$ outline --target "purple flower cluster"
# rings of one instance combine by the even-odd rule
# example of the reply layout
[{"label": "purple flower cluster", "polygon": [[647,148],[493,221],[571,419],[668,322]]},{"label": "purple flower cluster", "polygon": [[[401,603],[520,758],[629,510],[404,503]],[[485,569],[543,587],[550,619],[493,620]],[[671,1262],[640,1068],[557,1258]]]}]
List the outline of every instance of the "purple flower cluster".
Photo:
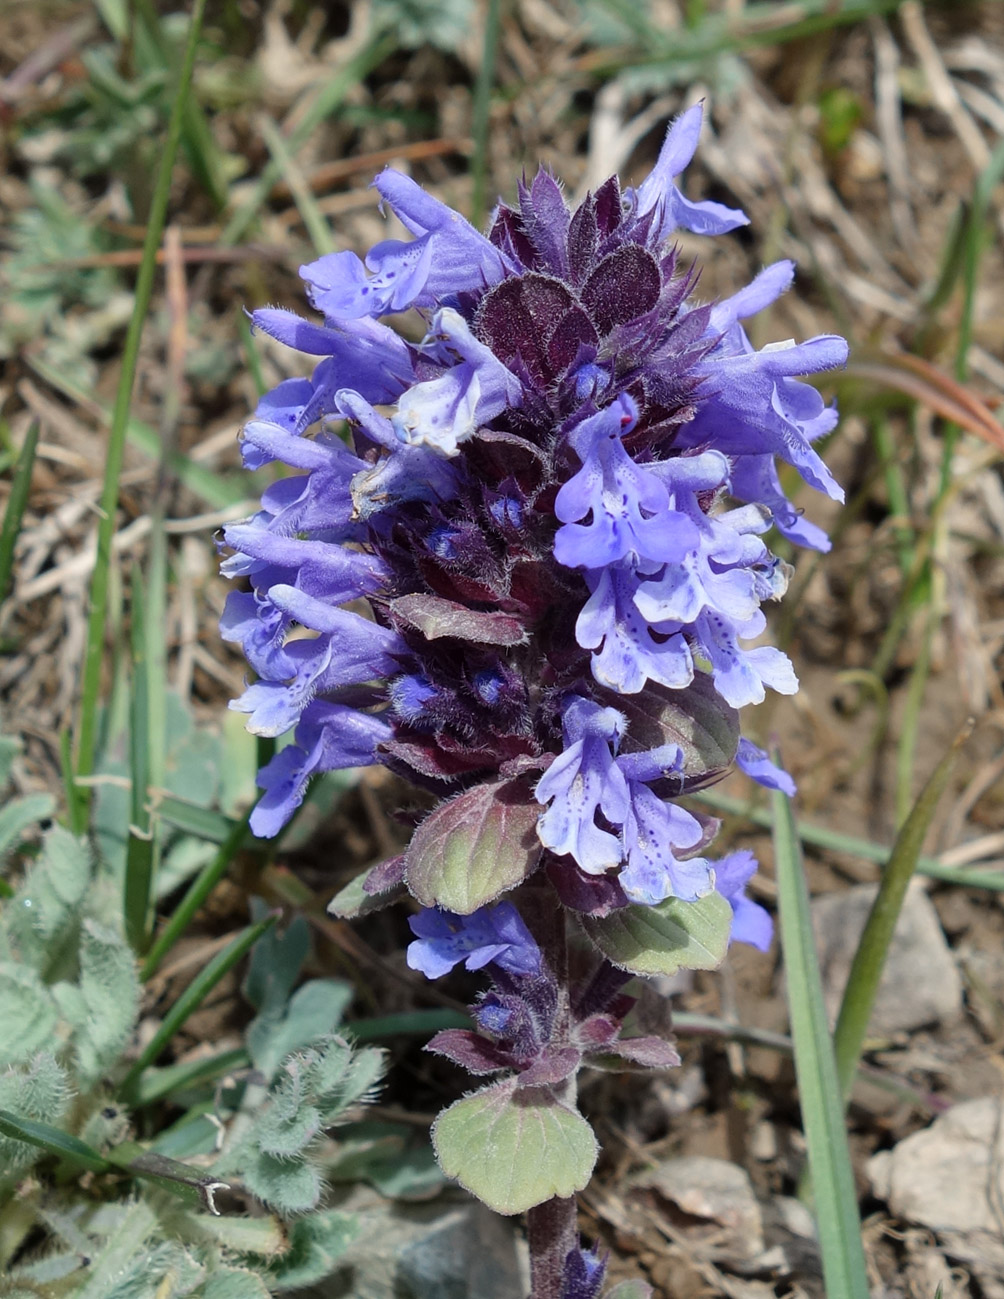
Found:
[{"label": "purple flower cluster", "polygon": [[[248,582],[227,600],[222,635],[240,644],[257,678],[234,704],[257,735],[294,737],[259,774],[264,794],[251,819],[256,834],[276,835],[301,801],[311,775],[378,761],[444,797],[490,780],[521,778],[540,807],[536,830],[558,895],[585,909],[698,898],[716,886],[734,905],[737,936],[764,946],[767,917],[742,895],[749,863],[705,858],[711,825],[671,800],[695,781],[677,734],[638,727],[633,718],[699,687],[713,691],[723,714],[798,687],[790,662],[777,648],[749,646],[766,627],[762,604],[783,594],[788,573],[763,540],[771,525],[794,543],[826,550],[828,541],[784,496],[776,468],[780,459],[830,498],[842,494],[812,444],[835,425],[835,413],[801,377],[842,365],[847,345],[832,335],[754,349],[740,322],[774,301],[792,281],[791,263],[775,263],[730,299],[703,305],[670,237],[678,229],[716,236],[746,223],[738,210],[685,199],[674,182],[693,156],[702,121],[699,105],[673,123],[653,171],[639,188],[623,190],[613,177],[570,212],[557,181],[545,171],[519,187],[517,206],[498,205],[488,238],[400,173],[386,170],[373,184],[413,237],[381,242],[361,261],[352,251],[328,255],[300,269],[320,324],[274,308],[254,312],[254,327],[319,360],[311,378],[287,380],[262,399],[242,438],[249,468],[278,460],[300,471],[269,486],[257,516],[226,528],[225,574]],[[431,974],[475,952],[502,965],[526,947],[512,925],[492,938],[490,915],[427,921],[413,962]],[[745,739],[734,758],[755,780],[792,791],[791,780]],[[425,320],[425,339],[410,344],[379,318],[412,309]]]}]

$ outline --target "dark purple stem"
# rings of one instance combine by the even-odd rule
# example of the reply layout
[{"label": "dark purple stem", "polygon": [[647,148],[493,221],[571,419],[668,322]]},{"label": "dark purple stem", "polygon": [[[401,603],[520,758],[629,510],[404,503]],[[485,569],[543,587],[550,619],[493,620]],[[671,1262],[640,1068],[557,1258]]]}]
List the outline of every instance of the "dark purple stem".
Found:
[{"label": "dark purple stem", "polygon": [[[530,1209],[527,1215],[527,1225],[532,1287],[530,1299],[561,1299],[567,1255],[578,1247],[576,1199],[571,1197],[551,1199]],[[544,886],[530,891],[531,904],[523,909],[524,918],[533,932],[558,989],[558,1000],[552,1036],[552,1046],[566,1045],[570,1038],[571,1021],[566,923],[565,911],[550,886]],[[571,1104],[575,1103],[576,1081],[574,1076],[555,1091]]]},{"label": "dark purple stem", "polygon": [[552,1199],[534,1207],[527,1213],[527,1225],[532,1287],[530,1299],[561,1299],[567,1255],[577,1248],[576,1213],[575,1197]]}]

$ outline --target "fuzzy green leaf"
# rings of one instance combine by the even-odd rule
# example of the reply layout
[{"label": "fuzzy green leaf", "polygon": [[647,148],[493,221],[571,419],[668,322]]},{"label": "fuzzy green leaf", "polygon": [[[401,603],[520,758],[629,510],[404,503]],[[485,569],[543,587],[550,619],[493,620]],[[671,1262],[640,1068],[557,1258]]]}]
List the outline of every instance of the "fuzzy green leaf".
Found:
[{"label": "fuzzy green leaf", "polygon": [[386,1054],[381,1050],[370,1048],[360,1049],[352,1047],[342,1039],[335,1038],[314,1054],[309,1073],[309,1085],[322,1111],[325,1124],[329,1125],[339,1119],[349,1107],[363,1102],[371,1098],[386,1069]]},{"label": "fuzzy green leaf", "polygon": [[418,827],[406,853],[406,878],[410,891],[423,906],[436,906],[466,916],[523,881],[537,866],[543,849],[535,833],[540,809],[524,781],[507,780],[480,784],[442,804]]},{"label": "fuzzy green leaf", "polygon": [[350,984],[334,979],[317,979],[306,982],[291,998],[284,1015],[263,1013],[249,1026],[245,1038],[254,1066],[269,1079],[273,1077],[282,1060],[290,1054],[333,1032],[337,1028],[354,992]]},{"label": "fuzzy green leaf", "polygon": [[9,801],[0,811],[0,860],[16,846],[26,830],[51,817],[55,810],[55,798],[49,793],[36,793]]},{"label": "fuzzy green leaf", "polygon": [[39,1050],[52,1044],[57,1022],[57,1012],[49,991],[35,972],[27,967],[5,963],[0,966],[0,1067],[27,1060]]},{"label": "fuzzy green leaf", "polygon": [[496,1212],[508,1215],[517,1214],[555,1197],[569,1197],[587,1185],[598,1155],[598,1145],[590,1125],[576,1110],[559,1101],[550,1089],[531,1087],[517,1090],[512,1078],[465,1097],[440,1114],[433,1128],[433,1142],[442,1170]]},{"label": "fuzzy green leaf", "polygon": [[645,1282],[639,1279],[632,1279],[621,1282],[608,1292],[606,1299],[651,1299],[654,1293],[651,1287]]},{"label": "fuzzy green leaf", "polygon": [[241,1162],[240,1180],[253,1195],[282,1215],[295,1215],[305,1213],[315,1208],[320,1198],[321,1186],[319,1173],[312,1163],[302,1160],[292,1161],[278,1158],[263,1151],[251,1148]]},{"label": "fuzzy green leaf", "polygon": [[197,1293],[198,1299],[269,1299],[270,1293],[259,1276],[245,1269],[223,1268],[213,1273]]},{"label": "fuzzy green leaf", "polygon": [[336,894],[329,903],[327,909],[330,914],[343,919],[356,919],[382,909],[399,899],[405,892],[403,884],[397,884],[379,892],[371,893],[366,890],[365,885],[374,872],[382,869],[383,863],[359,874]]},{"label": "fuzzy green leaf", "polygon": [[266,1154],[288,1159],[303,1152],[321,1128],[321,1116],[317,1107],[309,1102],[304,1094],[304,1080],[300,1061],[294,1060],[286,1063],[287,1073],[272,1090],[270,1106],[256,1119],[254,1137],[256,1146]]},{"label": "fuzzy green leaf", "polygon": [[190,1218],[196,1232],[233,1253],[250,1254],[269,1259],[280,1256],[288,1247],[286,1231],[276,1218],[271,1216],[245,1217],[198,1214]]},{"label": "fuzzy green leaf", "polygon": [[314,1284],[329,1275],[358,1233],[358,1220],[352,1215],[328,1209],[294,1221],[289,1228],[289,1251],[273,1263],[269,1270],[272,1284],[282,1291],[290,1290]]},{"label": "fuzzy green leaf", "polygon": [[[57,1124],[61,1122],[69,1105],[70,1090],[66,1073],[51,1054],[41,1053],[27,1067],[12,1069],[0,1076],[0,1107],[21,1119],[46,1120]],[[0,1135],[0,1181],[19,1174],[36,1162],[42,1152],[37,1145],[17,1140],[7,1135]]]},{"label": "fuzzy green leaf", "polygon": [[68,940],[91,877],[91,858],[85,842],[57,825],[46,834],[41,857],[29,867],[14,897],[4,909],[0,921],[0,950],[5,958],[30,965],[43,975]]},{"label": "fuzzy green leaf", "polygon": [[139,985],[132,953],[117,932],[88,919],[82,928],[80,952],[80,990],[84,1013],[83,1021],[77,1023],[74,1038],[77,1054],[77,1066],[81,1085],[88,1087],[101,1078],[117,1061],[132,1032],[138,1008]]},{"label": "fuzzy green leaf", "polygon": [[714,969],[724,960],[732,921],[731,906],[720,894],[713,892],[692,903],[670,898],[655,906],[631,906],[617,910],[605,917],[583,917],[584,928],[594,943],[614,965],[638,975],[670,975],[681,969]]}]

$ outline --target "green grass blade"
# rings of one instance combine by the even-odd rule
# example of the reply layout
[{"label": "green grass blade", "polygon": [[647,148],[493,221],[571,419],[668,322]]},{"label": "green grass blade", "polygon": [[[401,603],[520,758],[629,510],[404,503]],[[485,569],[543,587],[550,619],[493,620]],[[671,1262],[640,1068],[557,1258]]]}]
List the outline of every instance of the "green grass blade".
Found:
[{"label": "green grass blade", "polygon": [[198,874],[151,949],[143,967],[141,977],[145,982],[154,974],[164,957],[188,926],[196,913],[224,874],[248,835],[248,816],[241,821],[235,823],[214,857]]},{"label": "green grass blade", "polygon": [[808,894],[795,819],[789,799],[783,793],[773,795],[775,855],[781,942],[784,959],[796,1074],[812,1179],[827,1299],[870,1299],[857,1203],[844,1123],[844,1114],[814,943]]},{"label": "green grass blade", "polygon": [[201,1005],[224,976],[250,949],[253,945],[278,919],[279,912],[273,912],[243,930],[201,970],[170,1009],[156,1032],[122,1081],[121,1090],[127,1096],[131,1093],[144,1069],[151,1065],[184,1023]]},{"label": "green grass blade", "polygon": [[69,1160],[77,1165],[96,1172],[106,1172],[112,1165],[100,1153],[76,1137],[44,1122],[20,1117],[4,1109],[0,1109],[0,1135],[35,1146],[58,1158]]},{"label": "green grass blade", "polygon": [[335,251],[335,244],[330,229],[300,168],[291,154],[285,139],[276,124],[271,117],[266,116],[261,119],[261,131],[272,159],[289,188],[318,258]]},{"label": "green grass blade", "polygon": [[152,1150],[146,1150],[135,1143],[129,1143],[109,1151],[109,1161],[122,1172],[150,1181],[194,1206],[201,1207],[216,1215],[220,1214],[215,1204],[216,1192],[231,1190],[230,1183],[222,1181],[201,1169],[183,1163]]},{"label": "green grass blade", "polygon": [[149,798],[151,771],[149,648],[140,569],[135,567],[132,578],[131,637],[132,663],[129,739],[131,778],[131,811],[123,894],[124,927],[127,939],[138,955],[147,949],[150,906],[153,888],[155,854],[154,823],[151,819]]},{"label": "green grass blade", "polygon": [[404,1036],[429,1037],[442,1030],[452,1028],[470,1028],[471,1018],[461,1012],[438,1008],[363,1018],[344,1024],[344,1031],[358,1042],[364,1042],[394,1039]]},{"label": "green grass blade", "polygon": [[[225,165],[202,108],[194,94],[188,94],[185,98],[182,126],[182,142],[193,174],[218,211],[225,207],[229,195],[224,181]],[[164,34],[160,18],[151,0],[133,0],[139,10],[139,16],[162,66],[170,72],[173,56],[169,43]]]},{"label": "green grass blade", "polygon": [[12,580],[14,552],[29,494],[31,478],[39,436],[39,424],[34,420],[29,427],[14,473],[0,533],[0,603],[6,598]]},{"label": "green grass blade", "polygon": [[224,844],[239,822],[214,809],[205,808],[168,794],[160,794],[157,801],[156,814],[168,825],[210,843]]},{"label": "green grass blade", "polygon": [[[802,843],[854,856],[885,867],[893,851],[890,847],[806,822],[798,822],[797,832]],[[919,856],[916,865],[917,873],[945,882],[973,888],[982,887],[998,891],[1004,890],[1004,872],[982,871],[977,867],[963,868],[945,866],[935,857]],[[770,812],[752,805],[746,800],[714,790],[706,790],[689,796],[696,803],[714,811],[742,817],[752,824],[767,828],[773,826],[773,818]]]},{"label": "green grass blade", "polygon": [[983,253],[990,244],[985,228],[995,190],[1004,176],[1004,140],[1000,140],[994,150],[975,187],[963,240],[963,301],[957,342],[955,373],[959,380],[966,379],[968,368],[968,353],[972,337],[975,299],[979,281],[979,271]]},{"label": "green grass blade", "polygon": [[138,1106],[150,1104],[165,1097],[216,1079],[234,1071],[249,1068],[251,1063],[247,1050],[242,1047],[236,1047],[209,1058],[192,1061],[146,1070],[138,1082],[133,1093],[133,1103]]},{"label": "green grass blade", "polygon": [[[185,53],[153,196],[136,286],[134,305],[125,340],[121,370],[111,424],[99,514],[96,561],[90,589],[90,603],[84,659],[77,754],[77,774],[87,776],[93,774],[96,756],[98,707],[101,684],[109,577],[117,510],[119,478],[121,474],[131,398],[136,372],[142,331],[151,300],[156,267],[156,256],[165,224],[174,163],[178,148],[206,0],[194,0]],[[86,828],[90,797],[88,788],[82,786],[74,799],[70,821],[79,833]]]},{"label": "green grass blade", "polygon": [[922,843],[947,784],[959,750],[971,732],[970,724],[963,730],[925,785],[902,827],[882,876],[878,893],[871,909],[851,966],[834,1034],[834,1047],[841,1093],[845,1102],[850,1094],[889,948],[910,880],[915,871]]},{"label": "green grass blade", "polygon": [[473,188],[471,204],[471,222],[478,230],[483,226],[486,214],[486,194],[488,167],[488,142],[490,122],[491,97],[496,73],[501,11],[501,0],[489,0],[486,18],[481,61],[474,90],[472,113],[472,131],[474,147],[472,165]]}]

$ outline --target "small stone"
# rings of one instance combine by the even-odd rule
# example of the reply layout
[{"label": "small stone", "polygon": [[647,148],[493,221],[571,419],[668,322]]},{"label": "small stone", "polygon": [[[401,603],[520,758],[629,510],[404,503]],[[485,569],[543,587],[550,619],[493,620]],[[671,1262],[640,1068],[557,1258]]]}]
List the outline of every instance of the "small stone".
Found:
[{"label": "small stone", "polygon": [[[908,890],[890,947],[869,1027],[869,1036],[890,1037],[931,1024],[952,1021],[962,1012],[963,983],[932,904],[920,880],[915,880]],[[815,899],[812,903],[813,923],[824,986],[824,996],[831,1023],[835,1021],[852,961],[877,891],[876,885],[862,885]]]},{"label": "small stone", "polygon": [[664,1160],[654,1169],[639,1174],[631,1180],[632,1193],[655,1191],[689,1218],[699,1220],[681,1229],[705,1250],[707,1257],[723,1260],[750,1261],[763,1251],[763,1227],[760,1207],[747,1174],[742,1168],[726,1160],[706,1156],[696,1155]]},{"label": "small stone", "polygon": [[890,1150],[871,1157],[866,1168],[877,1198],[884,1200],[899,1218],[941,1231],[998,1233],[999,1222],[988,1194],[993,1194],[998,1204],[1004,1201],[1004,1173],[1002,1169],[1001,1102],[997,1097],[985,1097],[956,1104],[928,1128],[910,1135]]},{"label": "small stone", "polygon": [[749,1150],[752,1157],[761,1162],[770,1162],[778,1157],[778,1145],[777,1136],[773,1123],[763,1120],[756,1124],[750,1135]]}]

